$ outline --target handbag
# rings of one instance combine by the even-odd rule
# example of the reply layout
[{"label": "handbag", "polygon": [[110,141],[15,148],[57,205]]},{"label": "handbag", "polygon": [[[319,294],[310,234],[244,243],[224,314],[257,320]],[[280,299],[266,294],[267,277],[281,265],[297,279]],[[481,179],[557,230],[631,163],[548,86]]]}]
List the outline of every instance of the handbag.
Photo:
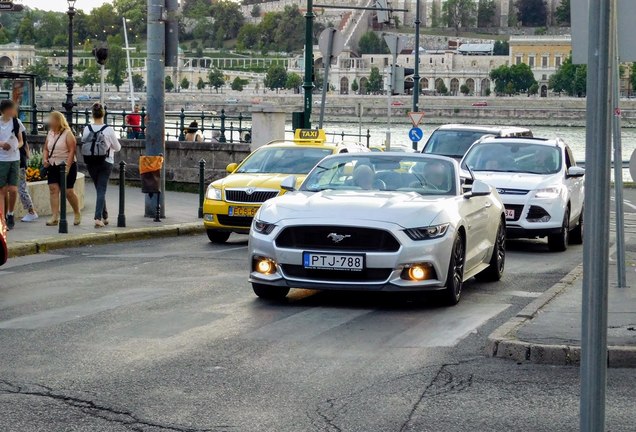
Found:
[{"label": "handbag", "polygon": [[[48,177],[48,173],[49,167],[44,166],[44,163],[40,168],[40,178],[44,178]],[[62,135],[66,135],[63,133],[61,133],[54,142],[54,143],[50,152],[48,152],[48,159],[50,159],[53,153],[58,142]]]}]

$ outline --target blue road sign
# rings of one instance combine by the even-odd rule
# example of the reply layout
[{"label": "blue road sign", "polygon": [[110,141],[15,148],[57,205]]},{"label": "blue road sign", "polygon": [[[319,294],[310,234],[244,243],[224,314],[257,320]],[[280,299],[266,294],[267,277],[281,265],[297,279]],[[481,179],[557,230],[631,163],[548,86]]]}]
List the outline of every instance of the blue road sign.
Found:
[{"label": "blue road sign", "polygon": [[409,137],[411,141],[415,142],[419,142],[423,137],[423,133],[422,129],[418,127],[413,127],[409,132]]}]

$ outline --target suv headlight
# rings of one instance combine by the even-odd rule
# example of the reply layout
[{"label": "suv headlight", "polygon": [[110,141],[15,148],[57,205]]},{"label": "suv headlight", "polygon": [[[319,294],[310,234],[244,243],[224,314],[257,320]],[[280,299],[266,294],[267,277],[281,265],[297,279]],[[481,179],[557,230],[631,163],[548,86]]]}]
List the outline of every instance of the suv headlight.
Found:
[{"label": "suv headlight", "polygon": [[555,187],[550,187],[536,190],[535,193],[535,198],[542,199],[554,199],[558,198],[561,192],[561,187],[559,186],[553,186]]},{"label": "suv headlight", "polygon": [[206,198],[212,200],[222,200],[222,190],[217,188],[211,187],[209,187],[206,194]]},{"label": "suv headlight", "polygon": [[256,219],[255,218],[252,225],[252,229],[258,233],[268,235],[273,231],[276,226],[277,225],[273,224],[260,220]]},{"label": "suv headlight", "polygon": [[446,224],[442,224],[425,227],[405,229],[404,232],[413,240],[425,240],[439,238],[444,236],[448,229],[449,225],[447,222]]}]

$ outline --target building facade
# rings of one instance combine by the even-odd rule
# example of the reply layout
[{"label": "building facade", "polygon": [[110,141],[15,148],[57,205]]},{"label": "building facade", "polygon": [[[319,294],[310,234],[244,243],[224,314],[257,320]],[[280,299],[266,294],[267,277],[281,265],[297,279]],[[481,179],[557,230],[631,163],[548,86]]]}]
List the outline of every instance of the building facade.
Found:
[{"label": "building facade", "polygon": [[0,69],[5,71],[20,72],[24,72],[24,70],[35,62],[36,52],[34,45],[21,45],[12,43],[8,44],[0,45]]}]

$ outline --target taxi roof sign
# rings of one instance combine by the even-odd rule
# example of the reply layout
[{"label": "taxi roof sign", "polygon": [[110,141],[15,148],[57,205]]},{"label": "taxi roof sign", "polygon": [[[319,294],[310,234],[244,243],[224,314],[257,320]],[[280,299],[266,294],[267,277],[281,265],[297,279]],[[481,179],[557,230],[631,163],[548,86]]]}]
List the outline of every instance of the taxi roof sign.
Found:
[{"label": "taxi roof sign", "polygon": [[326,143],[326,134],[324,130],[320,129],[296,129],[295,133],[294,140],[299,142]]}]

